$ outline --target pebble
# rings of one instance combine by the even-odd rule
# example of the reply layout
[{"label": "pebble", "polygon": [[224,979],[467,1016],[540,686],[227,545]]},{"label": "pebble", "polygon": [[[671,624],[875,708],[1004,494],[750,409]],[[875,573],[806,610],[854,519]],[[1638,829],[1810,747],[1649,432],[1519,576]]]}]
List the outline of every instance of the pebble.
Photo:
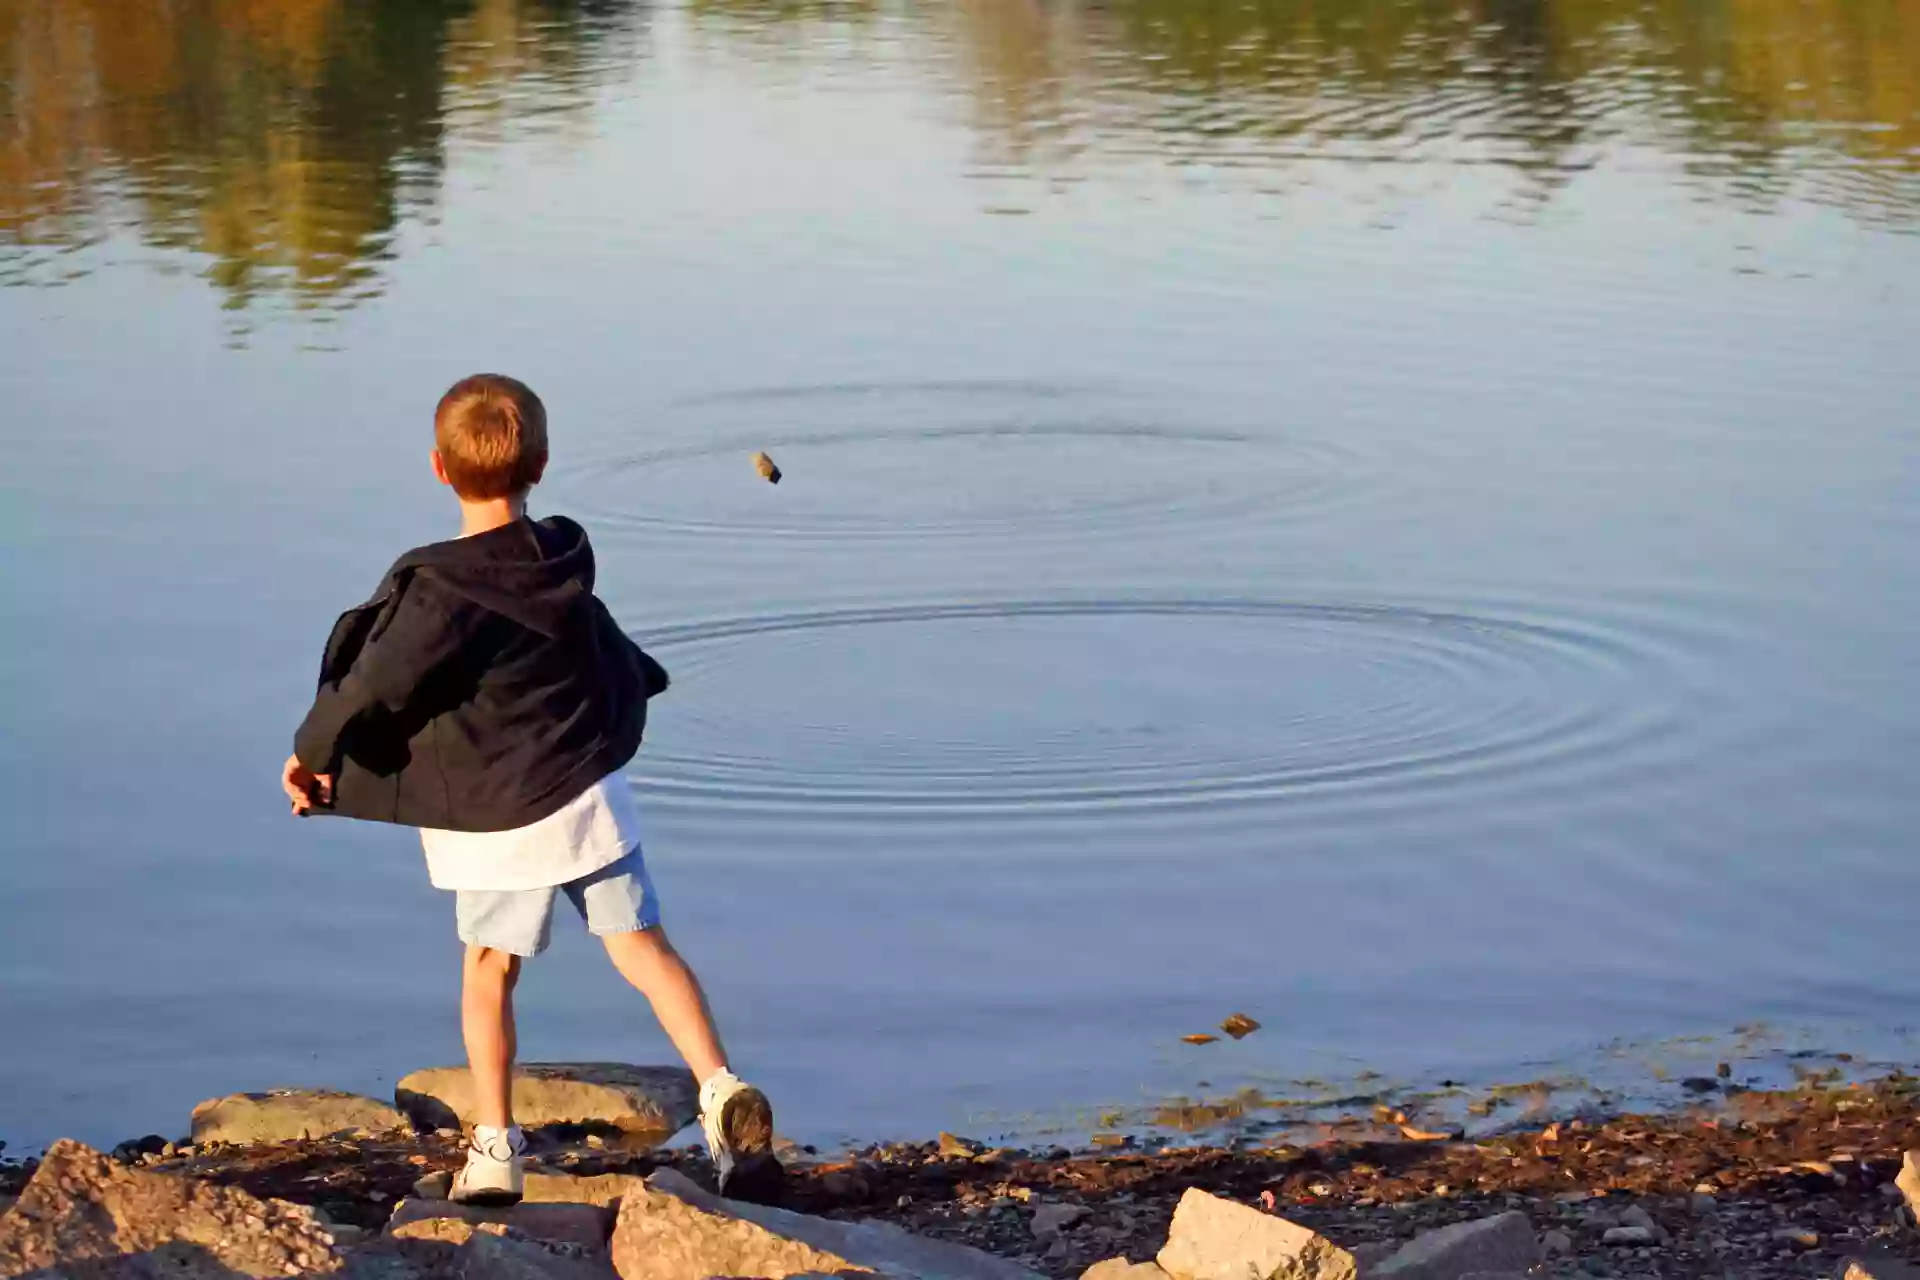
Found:
[{"label": "pebble", "polygon": [[1621,1226],[1608,1229],[1603,1236],[1602,1243],[1611,1246],[1638,1246],[1651,1244],[1654,1240],[1653,1232],[1644,1227],[1634,1226]]},{"label": "pebble", "polygon": [[1658,1231],[1658,1226],[1649,1213],[1642,1206],[1634,1205],[1625,1210],[1620,1216],[1621,1226],[1642,1228],[1651,1233]]},{"label": "pebble", "polygon": [[1719,1207],[1717,1199],[1711,1194],[1697,1192],[1691,1197],[1690,1204],[1693,1212],[1697,1215],[1704,1215],[1716,1213]]},{"label": "pebble", "polygon": [[980,1153],[981,1148],[974,1143],[947,1132],[942,1132],[938,1138],[937,1152],[940,1157],[948,1159],[971,1159]]},{"label": "pebble", "polygon": [[1580,1269],[1590,1275],[1602,1277],[1610,1275],[1610,1269],[1608,1265],[1603,1259],[1591,1256],[1581,1260]]},{"label": "pebble", "polygon": [[830,1196],[837,1200],[850,1200],[865,1201],[870,1191],[870,1187],[866,1180],[858,1174],[850,1171],[836,1171],[825,1176],[822,1180],[822,1189]]},{"label": "pebble", "polygon": [[1792,1244],[1809,1249],[1818,1247],[1821,1240],[1819,1233],[1808,1229],[1784,1228],[1774,1232],[1772,1238],[1777,1241]]},{"label": "pebble", "polygon": [[1045,1238],[1056,1235],[1087,1216],[1091,1211],[1077,1204],[1057,1203],[1043,1205],[1035,1210],[1029,1227],[1036,1238]]},{"label": "pebble", "polygon": [[448,1198],[451,1189],[452,1175],[449,1171],[434,1171],[426,1174],[414,1182],[412,1188],[413,1194],[421,1199],[432,1200],[444,1200]]},{"label": "pebble", "polygon": [[1541,1246],[1544,1253],[1550,1257],[1571,1255],[1574,1247],[1572,1237],[1564,1231],[1554,1230],[1545,1233],[1541,1238]]}]

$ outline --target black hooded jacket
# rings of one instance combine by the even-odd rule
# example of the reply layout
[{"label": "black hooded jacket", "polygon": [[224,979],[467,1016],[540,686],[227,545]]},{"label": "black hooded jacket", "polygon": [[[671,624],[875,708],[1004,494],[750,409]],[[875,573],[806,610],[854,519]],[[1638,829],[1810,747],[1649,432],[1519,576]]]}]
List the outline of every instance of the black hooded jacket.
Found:
[{"label": "black hooded jacket", "polygon": [[644,731],[647,699],[667,687],[667,673],[622,632],[594,593],[594,557],[585,532],[569,519],[554,517],[535,522],[526,518],[487,532],[417,548],[397,560],[370,601],[340,616],[326,644],[315,702],[295,735],[295,754],[313,772],[335,776],[333,804],[312,811],[442,830],[491,831],[517,828],[549,815],[634,757]]}]

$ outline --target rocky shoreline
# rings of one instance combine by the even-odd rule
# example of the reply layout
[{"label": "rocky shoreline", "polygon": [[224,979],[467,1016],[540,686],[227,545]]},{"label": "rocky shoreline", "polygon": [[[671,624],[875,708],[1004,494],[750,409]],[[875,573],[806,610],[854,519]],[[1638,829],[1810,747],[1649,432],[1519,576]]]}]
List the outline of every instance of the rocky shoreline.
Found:
[{"label": "rocky shoreline", "polygon": [[[950,1134],[934,1142],[884,1145],[836,1157],[792,1147],[780,1203],[803,1214],[843,1222],[878,1219],[924,1237],[977,1249],[1060,1280],[1112,1258],[1147,1263],[1161,1250],[1180,1198],[1194,1188],[1311,1230],[1368,1265],[1434,1228],[1514,1213],[1522,1215],[1540,1246],[1536,1273],[1565,1277],[1803,1277],[1839,1275],[1864,1255],[1882,1276],[1920,1257],[1920,1170],[1902,1180],[1906,1152],[1920,1148],[1920,1081],[1897,1074],[1877,1081],[1744,1094],[1664,1114],[1574,1118],[1473,1139],[1422,1131],[1392,1113],[1331,1128],[1320,1141],[1241,1147],[1199,1146],[1144,1152],[992,1149]],[[351,1241],[386,1229],[398,1205],[438,1194],[462,1155],[457,1129],[427,1133],[362,1131],[273,1143],[166,1143],[156,1137],[116,1149],[119,1163],[316,1209]],[[704,1156],[692,1150],[635,1151],[617,1126],[565,1121],[539,1130],[534,1166],[565,1187],[673,1172],[707,1181]],[[0,1165],[0,1206],[19,1193],[36,1169],[32,1160]]]}]

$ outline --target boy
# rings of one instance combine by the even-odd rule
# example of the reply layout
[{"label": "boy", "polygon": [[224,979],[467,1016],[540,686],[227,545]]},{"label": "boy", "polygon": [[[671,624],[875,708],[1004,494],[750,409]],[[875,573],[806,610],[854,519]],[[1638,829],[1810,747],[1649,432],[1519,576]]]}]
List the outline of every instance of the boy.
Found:
[{"label": "boy", "polygon": [[546,949],[555,899],[563,893],[603,943],[616,969],[648,998],[660,1023],[700,1083],[702,1127],[722,1191],[779,1174],[771,1154],[772,1116],[765,1096],[732,1074],[699,982],[666,937],[643,858],[631,792],[620,771],[639,748],[648,697],[666,689],[666,673],[623,634],[594,593],[594,558],[584,530],[566,518],[529,519],[525,501],[549,460],[544,406],[528,387],[506,376],[476,375],[454,385],[436,407],[432,469],[460,502],[461,537],[414,549],[395,562],[372,600],[342,616],[326,644],[318,692],[282,776],[295,815],[324,812],[420,827],[431,881],[455,892],[458,933],[465,945],[461,1022],[477,1100],[468,1159],[452,1184],[454,1201],[508,1205],[522,1198],[524,1137],[512,1120],[509,1089],[516,1042],[511,999],[522,960]]}]

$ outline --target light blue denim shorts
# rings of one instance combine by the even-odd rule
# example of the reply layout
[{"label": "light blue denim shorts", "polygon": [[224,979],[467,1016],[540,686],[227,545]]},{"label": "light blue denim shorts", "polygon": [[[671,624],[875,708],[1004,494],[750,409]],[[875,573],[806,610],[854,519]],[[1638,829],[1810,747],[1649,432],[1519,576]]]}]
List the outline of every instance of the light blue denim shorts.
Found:
[{"label": "light blue denim shorts", "polygon": [[460,939],[466,944],[482,946],[524,957],[536,956],[549,946],[556,897],[564,894],[584,921],[591,935],[602,936],[653,928],[660,924],[660,907],[638,845],[612,864],[564,885],[524,890],[456,890],[456,919]]}]

